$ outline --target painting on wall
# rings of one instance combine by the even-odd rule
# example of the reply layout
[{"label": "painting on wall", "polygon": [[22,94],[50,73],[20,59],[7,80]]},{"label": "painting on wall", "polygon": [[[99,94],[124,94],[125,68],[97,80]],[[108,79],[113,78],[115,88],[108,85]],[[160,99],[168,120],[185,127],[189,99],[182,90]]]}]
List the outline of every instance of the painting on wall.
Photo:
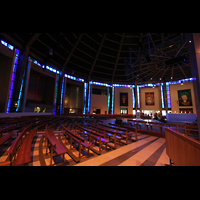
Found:
[{"label": "painting on wall", "polygon": [[192,100],[191,93],[191,89],[186,89],[188,90],[178,90],[178,96],[179,106],[192,106]]},{"label": "painting on wall", "polygon": [[148,92],[146,93],[145,94],[145,102],[147,106],[150,106],[155,105],[154,92]]},{"label": "painting on wall", "polygon": [[120,106],[128,106],[128,93],[120,93]]}]

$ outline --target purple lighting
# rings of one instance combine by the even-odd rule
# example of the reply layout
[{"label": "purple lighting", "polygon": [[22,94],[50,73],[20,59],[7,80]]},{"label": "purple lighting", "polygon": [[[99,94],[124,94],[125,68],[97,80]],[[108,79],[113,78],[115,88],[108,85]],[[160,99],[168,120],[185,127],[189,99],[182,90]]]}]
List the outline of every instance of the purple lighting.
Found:
[{"label": "purple lighting", "polygon": [[[19,51],[20,50],[16,49],[15,50],[16,55],[15,53],[15,59],[13,69],[11,80],[10,85],[9,100],[8,98],[7,113],[11,112],[10,111],[11,103],[13,91],[14,84],[16,73],[17,65],[18,63]],[[12,50],[11,47],[10,49]]]}]

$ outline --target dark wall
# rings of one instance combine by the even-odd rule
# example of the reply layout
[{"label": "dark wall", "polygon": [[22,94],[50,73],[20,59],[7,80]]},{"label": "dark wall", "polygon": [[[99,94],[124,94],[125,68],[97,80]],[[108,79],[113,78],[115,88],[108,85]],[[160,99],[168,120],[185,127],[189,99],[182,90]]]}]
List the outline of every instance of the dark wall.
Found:
[{"label": "dark wall", "polygon": [[77,112],[78,111],[82,113],[83,107],[83,86],[70,84],[71,83],[67,83],[66,85],[65,96],[64,107],[67,108],[77,108]]},{"label": "dark wall", "polygon": [[[54,100],[55,79],[56,78],[54,78],[47,76],[35,71],[36,70],[31,69],[29,81],[28,87],[27,98],[27,102],[34,103],[32,102],[45,104],[49,105],[53,105],[54,104],[53,100]],[[36,94],[36,89],[37,91],[37,98],[35,102]],[[37,81],[38,83],[38,91],[37,88]],[[38,80],[38,76],[39,78],[39,83]]]},{"label": "dark wall", "polygon": [[0,55],[0,112],[4,112],[5,106],[7,106],[6,103],[6,98],[8,94],[9,90],[9,85],[10,75],[12,68],[12,59],[8,57],[1,54]]}]

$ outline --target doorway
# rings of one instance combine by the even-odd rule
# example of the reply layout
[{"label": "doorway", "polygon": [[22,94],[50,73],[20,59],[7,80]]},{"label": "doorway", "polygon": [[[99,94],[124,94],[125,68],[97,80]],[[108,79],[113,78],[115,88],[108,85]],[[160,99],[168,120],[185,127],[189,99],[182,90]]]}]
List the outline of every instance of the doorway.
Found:
[{"label": "doorway", "polygon": [[101,114],[101,109],[94,109],[93,112],[93,114]]},{"label": "doorway", "polygon": [[128,108],[120,108],[120,114],[128,114]]}]

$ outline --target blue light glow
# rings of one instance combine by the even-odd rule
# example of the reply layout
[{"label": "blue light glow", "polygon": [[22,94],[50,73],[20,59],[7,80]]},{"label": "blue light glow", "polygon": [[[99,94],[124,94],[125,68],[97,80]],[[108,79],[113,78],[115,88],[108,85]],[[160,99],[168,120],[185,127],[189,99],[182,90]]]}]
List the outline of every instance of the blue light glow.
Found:
[{"label": "blue light glow", "polygon": [[11,112],[10,111],[11,103],[13,92],[13,88],[15,80],[17,66],[18,64],[19,50],[17,49],[15,49],[15,58],[12,72],[12,76],[10,86],[9,96],[7,108],[7,113]]},{"label": "blue light glow", "polygon": [[83,114],[85,114],[86,110],[86,103],[87,91],[87,87],[88,83],[85,82],[84,85],[84,107]]},{"label": "blue light glow", "polygon": [[132,90],[132,94],[133,104],[133,108],[135,108],[135,91],[133,86]]},{"label": "blue light glow", "polygon": [[166,82],[166,84],[177,84],[182,82],[180,81],[184,82],[188,82],[191,81],[196,80],[196,77],[193,78],[183,79],[176,81]]},{"label": "blue light glow", "polygon": [[[2,44],[8,48],[13,51],[14,50],[14,46],[13,46],[9,44],[3,40],[1,40],[1,44]],[[18,50],[19,52],[18,48],[16,53],[19,53]]]},{"label": "blue light glow", "polygon": [[57,75],[56,86],[55,98],[54,103],[54,115],[55,115],[57,104],[57,99],[58,87],[59,79],[59,75]]},{"label": "blue light glow", "polygon": [[140,90],[139,89],[140,85],[137,85],[137,108],[140,108],[140,91],[139,93]]},{"label": "blue light glow", "polygon": [[[51,67],[47,65],[46,68],[48,70],[54,73],[60,74],[60,71]],[[43,68],[44,70],[45,66],[45,65],[40,64],[38,61],[32,58],[30,58],[31,62],[32,62],[37,65]]]},{"label": "blue light glow", "polygon": [[112,88],[112,114],[114,114],[114,85]]},{"label": "blue light glow", "polygon": [[164,95],[163,82],[161,85],[161,98],[162,104],[162,108],[165,108],[164,101]]},{"label": "blue light glow", "polygon": [[170,86],[168,81],[166,84],[167,98],[168,108],[171,108],[171,104],[170,93]]},{"label": "blue light glow", "polygon": [[84,82],[85,80],[81,78],[77,78],[73,76],[66,74],[65,73],[65,77],[70,79],[75,80],[80,82]]},{"label": "blue light glow", "polygon": [[108,114],[110,114],[110,88],[108,88]]},{"label": "blue light glow", "polygon": [[91,95],[91,83],[89,81],[89,86],[88,99],[88,114],[90,114],[90,101],[91,97],[90,99]]},{"label": "blue light glow", "polygon": [[7,47],[7,43],[5,41],[1,40],[1,44],[2,44]]},{"label": "blue light glow", "polygon": [[111,85],[106,83],[96,82],[90,81],[91,84],[98,85],[102,86],[111,87]]},{"label": "blue light glow", "polygon": [[[64,87],[65,81],[65,77],[63,77],[62,86],[61,93],[60,106],[60,114],[62,114],[63,107],[64,97],[65,96],[64,93]],[[58,76],[59,76],[59,75],[58,74]]]},{"label": "blue light glow", "polygon": [[114,87],[130,87],[128,88],[133,87],[134,89],[135,85],[131,85],[117,84],[113,84]]}]

